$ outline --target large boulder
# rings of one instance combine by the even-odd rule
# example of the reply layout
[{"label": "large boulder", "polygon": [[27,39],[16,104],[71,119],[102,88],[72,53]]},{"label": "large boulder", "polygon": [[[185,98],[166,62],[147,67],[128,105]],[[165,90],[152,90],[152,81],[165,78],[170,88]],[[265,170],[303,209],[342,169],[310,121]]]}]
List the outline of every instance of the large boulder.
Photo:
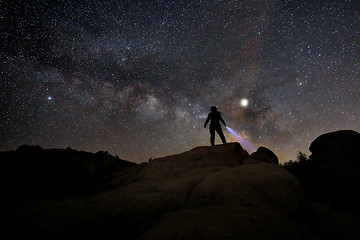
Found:
[{"label": "large boulder", "polygon": [[337,209],[344,209],[360,216],[360,208],[359,206],[360,198],[358,190],[360,185],[360,133],[350,130],[343,130],[324,134],[315,139],[311,144],[309,149],[312,152],[308,166],[305,173],[305,187],[308,197],[313,201],[321,202],[330,204]]},{"label": "large boulder", "polygon": [[[299,224],[292,220],[298,213],[303,197],[302,187],[295,178],[279,166],[264,163],[235,166],[231,168],[212,169],[212,173],[204,175],[198,183],[192,188],[184,205],[176,211],[164,213],[158,222],[141,236],[140,239],[257,239],[300,239],[304,232]],[[190,172],[183,176],[193,176]],[[261,226],[263,231],[258,231]],[[292,233],[297,230],[297,234]]]},{"label": "large boulder", "polygon": [[339,170],[347,173],[354,174],[360,174],[360,133],[352,130],[342,130],[338,131],[324,134],[316,138],[310,145],[309,150],[312,152],[311,159],[317,161],[322,164],[327,165],[331,165],[335,167]]},{"label": "large boulder", "polygon": [[193,169],[204,167],[223,166],[232,167],[240,164],[243,159],[248,156],[239,143],[227,143],[229,144],[218,145],[210,147],[199,147],[195,148],[190,151],[179,154],[156,159],[145,165],[138,173],[138,180],[157,178],[161,178],[171,176],[175,176]]},{"label": "large boulder", "polygon": [[178,154],[155,159],[154,159],[147,163],[140,164],[137,168],[121,173],[117,179],[112,184],[128,184],[132,182],[150,179],[155,179],[176,176],[194,169],[209,167],[233,167],[240,164],[249,156],[239,143],[228,143],[226,144],[219,145],[208,147],[210,146],[205,146],[197,147],[189,151]]},{"label": "large boulder", "polygon": [[256,152],[252,153],[250,156],[250,158],[259,160],[264,162],[271,163],[279,164],[279,161],[277,156],[269,149],[261,146],[261,147],[258,148]]}]

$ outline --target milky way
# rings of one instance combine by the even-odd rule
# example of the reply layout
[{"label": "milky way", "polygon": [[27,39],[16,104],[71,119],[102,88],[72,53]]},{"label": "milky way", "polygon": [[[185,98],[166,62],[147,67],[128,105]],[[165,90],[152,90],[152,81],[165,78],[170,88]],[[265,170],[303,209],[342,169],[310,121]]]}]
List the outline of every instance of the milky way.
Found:
[{"label": "milky way", "polygon": [[[360,130],[360,5],[355,1],[193,1],[74,1],[1,1],[0,6],[0,58],[1,89],[0,94],[0,150],[16,149],[21,144],[39,145],[45,148],[71,148],[93,152],[105,150],[123,159],[139,162],[152,158],[182,152],[201,145],[209,145],[209,131],[202,126],[212,105],[217,106],[227,124],[253,144],[270,148],[284,161],[294,159],[298,151],[306,152],[311,141],[322,133],[342,129]],[[223,128],[228,141],[238,141]],[[215,142],[220,143],[218,135]]]}]

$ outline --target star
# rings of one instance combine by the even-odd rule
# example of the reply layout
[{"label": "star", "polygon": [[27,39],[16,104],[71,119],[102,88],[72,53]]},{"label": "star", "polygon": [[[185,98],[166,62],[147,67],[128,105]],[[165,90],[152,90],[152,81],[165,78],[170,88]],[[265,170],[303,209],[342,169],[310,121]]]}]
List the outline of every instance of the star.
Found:
[{"label": "star", "polygon": [[249,103],[248,99],[244,98],[240,100],[240,105],[243,107],[248,107]]}]

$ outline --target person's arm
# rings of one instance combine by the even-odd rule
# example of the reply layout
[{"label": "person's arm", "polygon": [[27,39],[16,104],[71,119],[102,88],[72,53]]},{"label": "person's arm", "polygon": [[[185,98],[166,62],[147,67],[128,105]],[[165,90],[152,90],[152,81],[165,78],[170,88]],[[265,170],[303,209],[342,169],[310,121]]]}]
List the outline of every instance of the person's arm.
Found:
[{"label": "person's arm", "polygon": [[204,127],[205,129],[206,127],[206,126],[210,120],[210,112],[205,122]]},{"label": "person's arm", "polygon": [[221,115],[220,114],[220,119],[219,119],[224,125],[226,128],[226,124]]}]

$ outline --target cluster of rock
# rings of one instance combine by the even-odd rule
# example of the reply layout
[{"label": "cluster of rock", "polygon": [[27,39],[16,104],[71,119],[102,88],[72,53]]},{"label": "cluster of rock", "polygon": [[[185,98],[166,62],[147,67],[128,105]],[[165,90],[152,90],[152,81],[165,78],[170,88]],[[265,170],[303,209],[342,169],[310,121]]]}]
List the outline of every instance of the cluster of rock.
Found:
[{"label": "cluster of rock", "polygon": [[[301,176],[311,176],[307,178],[297,178],[278,163],[278,159],[272,151],[264,147],[249,155],[238,142],[208,147],[198,147],[187,152],[171,156],[155,159],[150,162],[136,165],[111,175],[111,180],[107,181],[103,191],[89,195],[33,199],[24,203],[6,204],[0,219],[3,234],[10,234],[15,239],[34,237],[38,239],[95,238],[109,239],[116,237],[123,239],[197,239],[262,239],[360,239],[360,222],[357,214],[340,206],[347,205],[353,208],[355,203],[347,197],[356,199],[356,186],[359,182],[359,155],[357,151],[360,141],[359,133],[353,132],[321,136],[313,142],[310,149],[313,153]],[[345,195],[335,198],[342,200],[335,205],[320,196],[336,196],[339,192]],[[320,198],[311,198],[311,191],[319,192]]]},{"label": "cluster of rock", "polygon": [[[277,239],[281,238],[292,239],[302,239],[298,236],[294,235],[294,231],[302,231],[300,226],[295,220],[303,199],[303,189],[298,180],[290,173],[278,165],[278,159],[270,150],[262,147],[256,152],[250,155],[236,142],[210,147],[199,147],[187,152],[154,160],[125,170],[117,174],[110,184],[113,189],[86,198],[66,199],[57,199],[43,202],[24,211],[15,211],[15,216],[21,217],[20,226],[26,226],[19,234],[41,238],[63,238],[73,236],[84,237],[89,236],[108,237],[116,235],[125,239]],[[15,217],[13,226],[19,226]]]},{"label": "cluster of rock", "polygon": [[305,209],[303,218],[311,230],[312,234],[319,239],[360,239],[360,196],[359,192],[360,182],[360,134],[352,130],[342,130],[334,132],[326,133],[316,138],[311,144],[309,150],[312,152],[308,159],[304,157],[297,162],[290,162],[290,164],[285,164],[285,168],[295,175],[300,181],[304,187],[307,205]]}]

